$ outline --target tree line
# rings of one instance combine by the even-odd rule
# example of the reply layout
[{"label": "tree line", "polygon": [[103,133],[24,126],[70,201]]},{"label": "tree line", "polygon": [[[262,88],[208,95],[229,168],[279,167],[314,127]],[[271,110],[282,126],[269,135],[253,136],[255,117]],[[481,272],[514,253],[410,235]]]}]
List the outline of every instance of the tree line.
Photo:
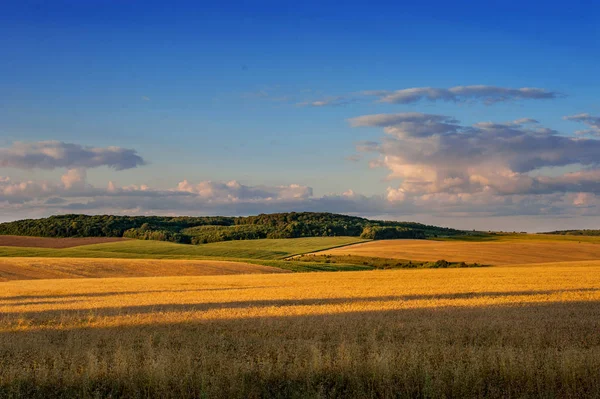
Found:
[{"label": "tree line", "polygon": [[585,236],[600,236],[600,230],[590,229],[584,229],[582,230],[564,230],[554,231],[541,233],[539,234],[560,235],[564,235]]},{"label": "tree line", "polygon": [[228,217],[216,216],[194,217],[140,216],[88,215],[69,214],[53,216],[41,219],[28,219],[0,224],[0,234],[49,237],[125,237],[148,240],[157,240],[184,243],[198,244],[222,241],[273,238],[287,238],[333,236],[358,236],[370,239],[416,238],[461,235],[464,231],[411,222],[381,221],[352,216],[329,213],[307,212],[291,212],[285,213],[263,214],[245,217]]}]

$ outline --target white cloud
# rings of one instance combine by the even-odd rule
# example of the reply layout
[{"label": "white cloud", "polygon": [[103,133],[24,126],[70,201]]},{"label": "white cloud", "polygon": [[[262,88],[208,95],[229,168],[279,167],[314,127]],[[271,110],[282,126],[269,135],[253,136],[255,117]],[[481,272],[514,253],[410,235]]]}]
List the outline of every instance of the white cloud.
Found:
[{"label": "white cloud", "polygon": [[198,195],[201,198],[209,200],[222,201],[232,201],[236,202],[241,201],[271,200],[292,199],[304,199],[312,196],[312,188],[293,184],[286,186],[277,186],[273,187],[263,186],[250,186],[244,185],[236,181],[222,182],[206,181],[195,184],[191,184],[186,179],[178,184],[177,190]]},{"label": "white cloud", "polygon": [[586,193],[578,193],[575,197],[573,201],[573,205],[581,207],[582,206],[587,206],[594,202],[595,200],[595,196],[594,194]]},{"label": "white cloud", "polygon": [[70,189],[76,187],[81,187],[85,184],[86,174],[87,176],[85,169],[69,169],[66,174],[61,177],[61,181],[66,189]]},{"label": "white cloud", "polygon": [[[535,121],[527,118],[505,123],[482,122],[471,126],[462,126],[453,118],[441,115],[414,113],[369,115],[350,119],[351,126],[359,127],[370,126],[383,128],[385,136],[380,142],[357,146],[358,151],[378,153],[380,159],[372,166],[382,166],[389,170],[388,180],[400,180],[400,186],[388,190],[388,199],[395,201],[406,201],[408,197],[431,199],[436,195],[449,201],[469,202],[473,195],[485,195],[488,202],[491,196],[528,195],[540,195],[558,193],[600,193],[600,140],[564,136],[555,131],[538,126]],[[569,167],[574,171],[557,175],[544,173],[547,168]]]},{"label": "white cloud", "polygon": [[357,98],[348,97],[342,96],[332,96],[328,97],[325,97],[315,100],[299,102],[295,105],[302,106],[318,107],[333,106],[338,106],[347,105],[357,101]]},{"label": "white cloud", "polygon": [[70,169],[85,168],[92,168],[105,166],[119,170],[134,168],[145,164],[144,159],[138,155],[135,150],[118,147],[87,147],[76,144],[54,141],[43,141],[39,142],[15,142],[10,148],[0,148],[0,167],[24,169],[47,169],[66,168]]},{"label": "white cloud", "polygon": [[362,94],[379,97],[378,102],[398,104],[405,104],[414,103],[422,100],[435,101],[458,102],[473,100],[481,101],[485,104],[490,105],[498,102],[528,99],[553,99],[563,96],[558,93],[539,88],[510,88],[482,85],[472,85],[470,86],[457,86],[449,88],[440,88],[424,87],[410,88],[393,91],[384,90],[372,91],[366,91]]},{"label": "white cloud", "polygon": [[566,116],[562,119],[579,122],[586,124],[590,128],[586,130],[577,131],[576,134],[583,135],[591,135],[600,136],[600,117],[592,116],[586,113],[576,114],[577,115]]},{"label": "white cloud", "polygon": [[183,213],[197,211],[216,213],[224,212],[229,213],[246,212],[245,209],[252,209],[261,212],[270,207],[293,210],[294,207],[307,205],[314,200],[312,188],[296,184],[277,186],[251,186],[242,184],[236,181],[223,182],[205,181],[193,184],[186,180],[181,181],[174,189],[155,189],[145,185],[118,186],[111,180],[105,189],[97,188],[85,183],[85,175],[76,170],[71,170],[61,177],[61,183],[25,181],[16,183],[9,178],[0,178],[0,211],[9,212],[12,204],[18,204],[21,211],[26,209],[35,210],[45,209],[47,213],[83,210],[92,212],[110,210],[117,213],[134,209],[151,212],[167,210],[174,213]]}]

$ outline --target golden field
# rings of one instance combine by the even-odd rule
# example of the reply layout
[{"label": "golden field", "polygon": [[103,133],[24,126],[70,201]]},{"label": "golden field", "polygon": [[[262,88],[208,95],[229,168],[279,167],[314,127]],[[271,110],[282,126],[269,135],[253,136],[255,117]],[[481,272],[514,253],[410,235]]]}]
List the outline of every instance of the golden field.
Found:
[{"label": "golden field", "polygon": [[240,262],[209,260],[178,260],[144,259],[92,258],[54,258],[32,257],[0,257],[0,281],[40,279],[59,279],[105,277],[147,277],[170,276],[190,276],[269,273],[281,273],[286,271],[279,268]]},{"label": "golden field", "polygon": [[466,269],[407,270],[290,274],[265,274],[225,276],[13,281],[0,283],[0,397],[378,397],[600,397],[600,260]]},{"label": "golden field", "polygon": [[570,261],[582,261],[600,259],[600,240],[588,241],[577,241],[569,237],[562,239],[558,237],[538,237],[530,235],[523,239],[513,238],[502,240],[486,242],[453,241],[413,240],[386,240],[374,241],[323,251],[318,254],[369,256],[420,261],[432,261],[443,259],[452,262],[458,262],[477,263],[489,265],[519,264]]}]

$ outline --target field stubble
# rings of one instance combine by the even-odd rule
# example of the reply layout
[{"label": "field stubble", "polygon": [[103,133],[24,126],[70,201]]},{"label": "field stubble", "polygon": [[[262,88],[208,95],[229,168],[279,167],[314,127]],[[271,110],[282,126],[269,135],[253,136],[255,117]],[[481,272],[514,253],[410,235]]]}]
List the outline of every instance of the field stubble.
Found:
[{"label": "field stubble", "polygon": [[375,271],[367,272],[78,280],[76,286],[69,280],[3,282],[0,294],[0,397],[122,396],[135,397],[400,397],[600,397],[600,333],[600,261],[469,269]]},{"label": "field stubble", "polygon": [[600,259],[600,237],[592,242],[568,240],[559,237],[530,235],[523,239],[517,236],[490,242],[462,241],[406,240],[387,240],[373,241],[319,252],[319,254],[368,256],[387,258],[418,261],[435,261],[439,259],[444,259],[451,262],[463,262],[496,265],[572,261],[583,261]]},{"label": "field stubble", "polygon": [[144,277],[220,275],[266,273],[281,273],[286,271],[279,268],[240,262],[209,260],[175,260],[141,259],[89,258],[58,258],[0,257],[0,281],[42,279],[100,278],[107,277]]}]

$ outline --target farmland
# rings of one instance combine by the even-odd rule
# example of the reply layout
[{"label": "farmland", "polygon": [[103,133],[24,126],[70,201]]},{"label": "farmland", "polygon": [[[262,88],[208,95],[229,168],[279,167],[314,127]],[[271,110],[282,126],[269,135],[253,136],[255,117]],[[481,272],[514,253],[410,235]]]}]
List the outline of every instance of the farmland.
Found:
[{"label": "farmland", "polygon": [[71,238],[60,238],[38,237],[20,236],[0,235],[0,247],[6,246],[17,247],[53,248],[67,248],[85,245],[89,245],[101,243],[106,243],[123,241],[125,239],[117,237],[93,237]]},{"label": "farmland", "polygon": [[[353,237],[322,237],[314,238],[252,240],[221,242],[196,246],[158,241],[128,240],[64,248],[60,240],[74,240],[70,238],[60,239],[52,239],[56,248],[32,247],[0,246],[0,279],[6,280],[44,278],[113,277],[201,275],[228,274],[246,272],[269,272],[286,270],[295,272],[372,269],[362,265],[340,263],[331,265],[315,262],[289,262],[282,259],[298,254],[343,246],[366,241]],[[40,239],[43,245],[45,239]]]},{"label": "farmland", "polygon": [[467,269],[374,271],[366,272],[111,279],[50,280],[4,282],[0,294],[0,396],[55,397],[141,396],[186,397],[336,397],[447,396],[476,397],[591,397],[600,395],[597,377],[600,367],[600,261]]},{"label": "farmland", "polygon": [[40,279],[63,279],[92,277],[96,278],[105,277],[139,277],[182,276],[223,275],[234,274],[273,273],[285,272],[284,269],[241,262],[209,260],[118,259],[110,258],[43,258],[37,257],[31,258],[5,257],[0,259],[0,281]]},{"label": "farmland", "polygon": [[453,262],[469,262],[493,265],[536,263],[566,261],[580,261],[600,259],[600,237],[590,237],[586,240],[576,240],[571,237],[564,239],[560,236],[524,235],[512,235],[490,240],[477,241],[473,240],[388,240],[374,241],[352,246],[324,251],[323,254],[365,256],[363,257],[376,256],[383,258],[424,261],[434,261],[438,259],[443,259]]},{"label": "farmland", "polygon": [[[233,397],[576,397],[600,395],[596,377],[600,370],[600,239],[573,240],[573,236],[502,235],[430,240],[394,240],[372,241],[349,237],[245,240],[189,245],[158,241],[132,240],[65,246],[60,241],[36,247],[2,246],[0,252],[0,397]],[[341,270],[345,273],[289,273]],[[450,261],[441,269],[436,268],[441,258]],[[376,270],[406,267],[410,270]]]},{"label": "farmland", "polygon": [[139,258],[178,259],[228,258],[237,258],[275,260],[284,258],[298,254],[316,251],[358,243],[367,241],[353,237],[321,237],[318,238],[278,239],[260,240],[246,240],[223,242],[199,245],[188,245],[157,241],[129,240],[99,244],[83,245],[67,248],[23,247],[8,246],[0,247],[0,256],[39,257],[80,257]]}]

